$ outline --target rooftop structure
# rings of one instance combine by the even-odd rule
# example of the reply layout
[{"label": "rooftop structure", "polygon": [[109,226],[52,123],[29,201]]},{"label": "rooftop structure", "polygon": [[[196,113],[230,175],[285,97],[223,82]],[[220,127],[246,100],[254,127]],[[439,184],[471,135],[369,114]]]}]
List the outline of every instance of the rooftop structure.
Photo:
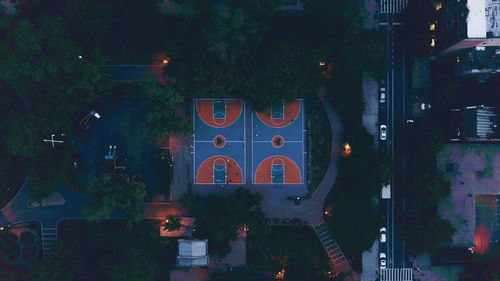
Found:
[{"label": "rooftop structure", "polygon": [[207,266],[209,262],[208,249],[208,240],[191,240],[179,239],[178,242],[179,246],[179,250],[177,258],[177,265],[181,267],[206,266]]},{"label": "rooftop structure", "polygon": [[452,109],[451,114],[451,125],[450,140],[453,142],[469,142],[500,141],[500,132],[498,126],[499,122],[497,109],[491,107],[481,106],[471,106],[464,109]]}]

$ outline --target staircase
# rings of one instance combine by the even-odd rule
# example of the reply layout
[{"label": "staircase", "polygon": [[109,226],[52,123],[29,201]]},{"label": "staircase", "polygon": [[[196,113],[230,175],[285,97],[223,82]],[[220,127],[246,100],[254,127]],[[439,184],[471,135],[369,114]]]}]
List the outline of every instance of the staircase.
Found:
[{"label": "staircase", "polygon": [[336,273],[344,272],[346,273],[352,271],[350,265],[339,246],[333,237],[328,227],[325,223],[323,223],[313,227],[315,232],[319,238],[326,252],[330,259],[331,264]]},{"label": "staircase", "polygon": [[43,253],[44,257],[46,257],[49,251],[56,242],[57,240],[57,228],[54,228],[42,227],[42,239]]}]

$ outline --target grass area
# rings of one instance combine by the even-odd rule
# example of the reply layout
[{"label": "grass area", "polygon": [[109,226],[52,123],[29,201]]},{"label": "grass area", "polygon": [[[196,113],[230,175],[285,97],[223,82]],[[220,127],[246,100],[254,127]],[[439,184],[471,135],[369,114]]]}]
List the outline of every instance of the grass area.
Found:
[{"label": "grass area", "polygon": [[309,190],[310,192],[314,191],[325,175],[329,163],[332,138],[330,126],[326,112],[319,98],[315,95],[307,99],[307,109],[310,128],[309,127],[311,141],[310,144],[310,149],[311,165],[309,168],[311,182],[309,186]]},{"label": "grass area", "polygon": [[324,280],[325,273],[329,271],[328,259],[324,250],[319,240],[312,229],[307,226],[270,226],[266,233],[256,234],[249,234],[247,241],[247,263],[252,270],[270,272],[274,274],[284,268],[286,272],[285,280]]},{"label": "grass area", "polygon": [[167,198],[170,194],[171,174],[171,169],[168,158],[169,160],[170,154],[165,150],[158,150],[157,153],[155,165],[156,175],[156,189],[158,193],[164,194]]}]

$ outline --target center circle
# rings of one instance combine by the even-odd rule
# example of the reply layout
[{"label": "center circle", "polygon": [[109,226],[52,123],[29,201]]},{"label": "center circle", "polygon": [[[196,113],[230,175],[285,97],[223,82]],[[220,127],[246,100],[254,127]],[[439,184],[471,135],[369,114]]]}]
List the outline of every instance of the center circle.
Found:
[{"label": "center circle", "polygon": [[284,144],[285,142],[282,136],[277,135],[272,138],[272,145],[277,148],[281,148]]},{"label": "center circle", "polygon": [[213,142],[214,146],[218,148],[221,148],[225,146],[226,144],[226,140],[223,136],[219,135],[218,135],[214,137]]}]

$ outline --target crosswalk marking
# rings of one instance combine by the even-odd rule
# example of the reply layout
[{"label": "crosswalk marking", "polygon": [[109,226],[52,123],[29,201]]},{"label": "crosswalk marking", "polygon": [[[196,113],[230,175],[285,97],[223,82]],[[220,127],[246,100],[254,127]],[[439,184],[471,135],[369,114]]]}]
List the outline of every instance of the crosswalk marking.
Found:
[{"label": "crosswalk marking", "polygon": [[379,0],[379,12],[382,13],[400,13],[406,8],[408,0]]}]

